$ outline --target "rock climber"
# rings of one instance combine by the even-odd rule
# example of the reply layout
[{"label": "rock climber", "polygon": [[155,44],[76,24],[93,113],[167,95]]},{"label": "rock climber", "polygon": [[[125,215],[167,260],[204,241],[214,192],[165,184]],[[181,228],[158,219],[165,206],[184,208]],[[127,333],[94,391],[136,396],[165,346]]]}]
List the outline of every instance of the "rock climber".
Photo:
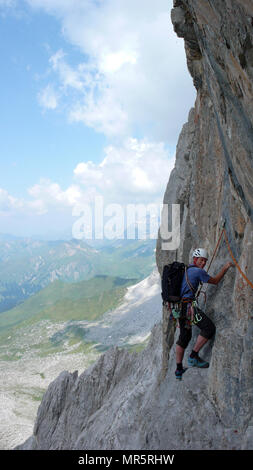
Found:
[{"label": "rock climber", "polygon": [[206,250],[202,248],[196,248],[193,253],[193,264],[190,264],[183,279],[181,289],[182,306],[181,317],[179,321],[180,332],[178,340],[176,344],[176,359],[177,367],[175,373],[177,379],[182,379],[182,376],[186,369],[182,364],[184,353],[192,337],[192,328],[186,316],[187,308],[194,308],[194,324],[196,324],[200,330],[200,333],[197,338],[196,342],[188,359],[188,366],[192,367],[207,368],[209,367],[209,363],[200,358],[198,354],[201,349],[215,334],[215,325],[205,313],[196,306],[192,307],[193,302],[200,283],[207,283],[217,285],[231,266],[235,265],[231,262],[227,262],[215,277],[211,277],[204,269],[208,258],[208,254]]}]

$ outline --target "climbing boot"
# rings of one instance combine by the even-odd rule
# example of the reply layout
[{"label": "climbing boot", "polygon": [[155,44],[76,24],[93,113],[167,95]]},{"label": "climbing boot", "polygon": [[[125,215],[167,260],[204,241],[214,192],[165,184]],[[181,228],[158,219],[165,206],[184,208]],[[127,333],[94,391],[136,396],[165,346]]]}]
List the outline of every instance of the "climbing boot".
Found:
[{"label": "climbing boot", "polygon": [[177,369],[175,372],[176,379],[181,380],[182,380],[182,377],[183,373],[188,369],[184,368],[182,369]]},{"label": "climbing boot", "polygon": [[205,361],[201,358],[199,356],[193,357],[195,358],[188,357],[188,366],[190,367],[207,368],[209,367],[209,363]]}]

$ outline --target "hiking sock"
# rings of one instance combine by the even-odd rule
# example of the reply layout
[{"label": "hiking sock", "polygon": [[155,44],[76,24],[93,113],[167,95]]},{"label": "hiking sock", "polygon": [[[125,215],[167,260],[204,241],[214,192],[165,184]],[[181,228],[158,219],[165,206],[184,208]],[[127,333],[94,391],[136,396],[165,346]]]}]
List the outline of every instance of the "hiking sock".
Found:
[{"label": "hiking sock", "polygon": [[183,370],[182,361],[181,363],[177,363],[177,370],[179,371]]},{"label": "hiking sock", "polygon": [[193,350],[192,351],[190,355],[190,358],[194,359],[192,358],[198,358],[198,352],[197,352]]}]

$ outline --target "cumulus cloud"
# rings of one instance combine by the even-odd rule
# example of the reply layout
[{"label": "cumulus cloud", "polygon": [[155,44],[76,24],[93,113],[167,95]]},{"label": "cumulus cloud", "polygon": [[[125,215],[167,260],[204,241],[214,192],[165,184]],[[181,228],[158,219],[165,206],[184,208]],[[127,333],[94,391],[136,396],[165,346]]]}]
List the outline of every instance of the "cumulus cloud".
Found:
[{"label": "cumulus cloud", "polygon": [[92,204],[97,196],[101,196],[106,204],[113,203],[125,205],[129,203],[160,203],[168,178],[169,173],[174,165],[174,157],[169,157],[167,149],[163,143],[155,143],[144,140],[128,139],[120,146],[111,145],[105,148],[105,156],[101,163],[95,163],[91,161],[80,162],[73,171],[73,183],[67,189],[63,190],[58,183],[43,178],[36,184],[29,188],[28,193],[31,199],[26,204],[37,213],[43,214],[53,209],[69,209],[86,203]]},{"label": "cumulus cloud", "polygon": [[62,189],[59,184],[51,181],[47,179],[42,178],[39,182],[28,189],[28,193],[33,199],[27,202],[27,207],[32,210],[37,214],[44,214],[53,209],[65,209],[73,207],[77,203],[81,200],[81,191],[79,187],[75,185],[71,185],[65,190]]},{"label": "cumulus cloud", "polygon": [[64,100],[66,89],[75,91],[72,101],[68,103],[68,115],[70,120],[79,121],[110,137],[133,135],[136,128],[151,139],[162,140],[175,144],[182,125],[195,98],[195,93],[190,76],[186,69],[186,62],[183,41],[178,39],[172,28],[169,13],[169,6],[167,0],[137,0],[109,0],[105,2],[96,2],[88,0],[26,0],[33,8],[42,8],[60,19],[64,36],[72,44],[79,47],[80,51],[84,53],[85,60],[71,67],[63,50],[57,51],[48,61],[57,81]]},{"label": "cumulus cloud", "polygon": [[95,163],[91,161],[81,162],[73,169],[73,182],[64,190],[58,183],[45,178],[41,179],[27,190],[28,198],[20,200],[13,197],[4,189],[0,189],[0,213],[24,213],[38,215],[42,215],[56,211],[72,213],[73,208],[88,204],[92,205],[97,197],[102,197],[104,204],[120,204],[125,207],[128,203],[137,204],[148,204],[153,203],[160,204],[170,171],[174,165],[174,156],[169,156],[166,146],[162,143],[150,142],[144,139],[140,140],[131,138],[126,140],[120,145],[108,145],[104,151],[104,157],[101,163]]},{"label": "cumulus cloud", "polygon": [[104,195],[108,201],[117,203],[138,202],[148,203],[160,200],[166,184],[170,172],[174,164],[174,157],[170,157],[164,143],[157,143],[129,138],[120,146],[111,145],[105,148],[105,157],[101,163],[95,165],[92,161],[79,163],[74,170],[74,174],[77,180],[84,188],[95,187],[97,192]]},{"label": "cumulus cloud", "polygon": [[[174,157],[168,154],[167,146],[175,147],[181,128],[195,99],[195,92],[190,75],[187,71],[183,41],[178,39],[172,28],[169,11],[173,0],[108,0],[25,0],[31,7],[55,16],[59,20],[64,38],[81,52],[78,60],[69,56],[63,46],[53,51],[48,59],[48,69],[44,75],[49,80],[37,96],[40,106],[45,110],[64,110],[70,122],[80,122],[109,138],[111,143],[104,150],[104,159],[99,163],[88,161],[80,162],[73,170],[73,179],[67,188],[63,188],[55,181],[43,179],[29,188],[26,200],[17,200],[4,191],[0,190],[0,207],[6,213],[11,210],[40,215],[65,211],[70,212],[74,207],[93,201],[96,196],[102,196],[105,203],[160,203],[174,162]],[[11,4],[12,0],[0,0],[0,5]]]}]

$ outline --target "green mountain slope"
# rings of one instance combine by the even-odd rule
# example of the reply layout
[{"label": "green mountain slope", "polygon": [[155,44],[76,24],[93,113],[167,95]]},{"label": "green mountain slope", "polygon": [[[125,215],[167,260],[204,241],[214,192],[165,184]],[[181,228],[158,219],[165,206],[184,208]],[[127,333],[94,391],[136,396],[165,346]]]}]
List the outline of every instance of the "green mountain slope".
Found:
[{"label": "green mountain slope", "polygon": [[116,243],[109,244],[106,248],[97,250],[81,240],[59,241],[36,241],[29,239],[8,240],[0,238],[0,313],[14,307],[52,283],[57,280],[71,283],[89,279],[100,274],[128,278],[136,278],[140,280],[149,275],[155,264],[154,253],[155,241],[121,240]]},{"label": "green mountain slope", "polygon": [[78,325],[78,321],[94,322],[107,311],[114,309],[122,302],[127,287],[137,281],[110,276],[97,276],[92,279],[71,284],[56,281],[18,306],[1,314],[0,319],[0,359],[10,361],[17,360],[23,357],[43,357],[53,354],[62,353],[66,354],[73,353],[90,353],[94,354],[93,343],[86,342],[83,336],[85,331]]},{"label": "green mountain slope", "polygon": [[50,320],[54,322],[73,320],[92,320],[96,319],[106,311],[115,308],[123,297],[127,286],[137,281],[134,279],[128,279],[99,275],[92,279],[75,283],[65,283],[61,281],[55,281],[47,287],[31,297],[18,306],[1,314],[0,319],[0,339],[5,329],[16,326],[26,326],[44,320]]}]

